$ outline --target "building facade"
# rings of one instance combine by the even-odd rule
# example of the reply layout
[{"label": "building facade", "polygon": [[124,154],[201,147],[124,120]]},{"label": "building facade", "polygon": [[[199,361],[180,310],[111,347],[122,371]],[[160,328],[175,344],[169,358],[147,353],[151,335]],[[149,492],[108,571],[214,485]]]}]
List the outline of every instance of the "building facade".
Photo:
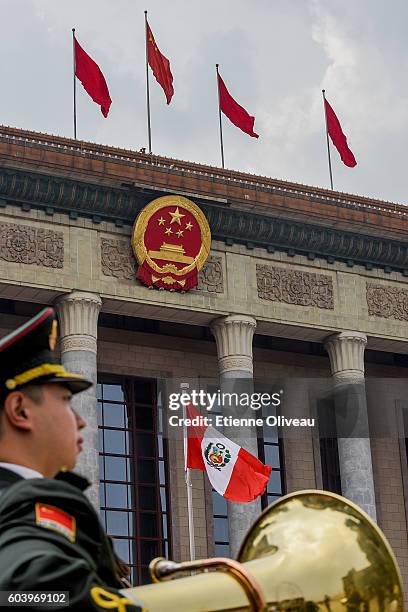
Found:
[{"label": "building facade", "polygon": [[[231,376],[247,379],[257,389],[268,383],[284,390],[283,414],[317,416],[330,414],[333,396],[315,391],[321,382],[353,389],[363,424],[354,436],[304,430],[285,436],[278,427],[251,432],[250,448],[274,469],[265,496],[248,507],[234,509],[212,489],[203,471],[192,471],[196,557],[235,554],[242,536],[260,509],[282,494],[308,488],[327,489],[341,493],[362,506],[384,531],[397,557],[406,587],[408,583],[408,466],[407,462],[408,272],[407,210],[405,206],[150,155],[4,127],[0,129],[0,333],[4,335],[48,303],[56,306],[60,323],[62,361],[72,369],[93,378],[96,387],[78,396],[76,405],[88,422],[79,468],[94,483],[89,493],[117,547],[119,554],[131,564],[134,583],[148,581],[148,562],[159,554],[183,561],[190,555],[182,437],[169,436],[159,381],[208,380],[213,386]],[[212,234],[211,253],[200,273],[198,287],[184,293],[150,289],[136,279],[137,263],[131,248],[132,226],[141,209],[158,196],[180,194],[196,203],[208,219]]]}]

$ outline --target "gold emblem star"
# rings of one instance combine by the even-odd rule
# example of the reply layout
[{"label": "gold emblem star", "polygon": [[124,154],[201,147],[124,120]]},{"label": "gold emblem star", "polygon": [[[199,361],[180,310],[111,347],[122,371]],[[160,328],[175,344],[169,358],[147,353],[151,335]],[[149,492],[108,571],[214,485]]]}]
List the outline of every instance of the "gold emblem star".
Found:
[{"label": "gold emblem star", "polygon": [[190,232],[193,226],[191,222],[188,222],[185,227],[185,229],[190,230]]},{"label": "gold emblem star", "polygon": [[165,224],[165,219],[162,217],[159,219],[158,220],[159,225],[161,225]]},{"label": "gold emblem star", "polygon": [[169,213],[171,216],[172,217],[171,224],[175,222],[181,225],[181,218],[185,216],[185,215],[180,213],[179,211],[179,207],[176,207],[175,211]]},{"label": "gold emblem star", "polygon": [[179,238],[183,236],[183,229],[182,231],[181,229],[176,232],[176,233]]},{"label": "gold emblem star", "polygon": [[173,232],[171,228],[169,227],[165,230],[165,234],[168,235],[172,234]]}]

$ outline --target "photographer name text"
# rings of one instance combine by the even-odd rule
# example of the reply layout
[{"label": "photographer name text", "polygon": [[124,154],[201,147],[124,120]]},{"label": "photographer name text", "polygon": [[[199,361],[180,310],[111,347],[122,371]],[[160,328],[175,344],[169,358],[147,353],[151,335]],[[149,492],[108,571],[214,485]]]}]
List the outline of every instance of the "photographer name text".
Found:
[{"label": "photographer name text", "polygon": [[182,417],[177,415],[171,415],[168,420],[170,427],[207,427],[211,426],[218,427],[260,427],[264,425],[271,427],[315,427],[315,418],[290,418],[283,416],[268,415],[264,418],[243,418],[221,415],[202,416],[202,415],[191,418]]}]

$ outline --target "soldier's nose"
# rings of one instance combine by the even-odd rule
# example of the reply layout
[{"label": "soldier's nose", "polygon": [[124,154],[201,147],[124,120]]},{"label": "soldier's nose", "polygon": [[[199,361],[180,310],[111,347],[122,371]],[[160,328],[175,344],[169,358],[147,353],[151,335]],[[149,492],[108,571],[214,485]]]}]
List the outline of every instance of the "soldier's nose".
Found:
[{"label": "soldier's nose", "polygon": [[82,429],[86,427],[87,423],[82,417],[79,417],[78,425],[78,429]]},{"label": "soldier's nose", "polygon": [[75,410],[74,412],[76,419],[78,431],[86,427],[87,423],[82,417],[83,416],[79,415]]}]

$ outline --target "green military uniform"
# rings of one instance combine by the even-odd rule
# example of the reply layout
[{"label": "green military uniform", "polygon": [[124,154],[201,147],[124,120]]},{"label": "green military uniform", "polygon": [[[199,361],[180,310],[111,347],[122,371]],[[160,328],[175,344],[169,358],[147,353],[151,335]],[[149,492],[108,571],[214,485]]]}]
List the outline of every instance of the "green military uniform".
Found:
[{"label": "green military uniform", "polygon": [[[142,609],[130,603],[117,591],[126,586],[121,565],[114,553],[111,541],[106,534],[96,512],[81,490],[84,479],[77,478],[74,485],[59,479],[22,479],[16,474],[0,468],[0,591],[69,591],[70,610],[90,610],[119,609],[120,602],[124,610],[133,611]],[[42,521],[39,506],[53,509],[51,521],[49,511]],[[72,529],[68,524],[72,516]]]},{"label": "green military uniform", "polygon": [[[0,591],[44,591],[69,592],[69,607],[64,609],[79,611],[108,609],[123,612],[135,612],[143,609],[120,593],[120,589],[129,585],[124,578],[127,568],[115,555],[111,540],[105,532],[97,513],[82,491],[90,484],[83,478],[68,472],[59,474],[56,478],[41,478],[25,479],[11,470],[0,467]],[[0,400],[4,400],[7,394],[28,384],[56,383],[66,385],[74,394],[87,388],[92,384],[79,375],[67,372],[55,358],[56,322],[53,309],[47,308],[26,324],[0,341]],[[33,604],[23,609],[60,609],[60,606]],[[0,461],[1,457],[1,440],[0,436]]]}]

